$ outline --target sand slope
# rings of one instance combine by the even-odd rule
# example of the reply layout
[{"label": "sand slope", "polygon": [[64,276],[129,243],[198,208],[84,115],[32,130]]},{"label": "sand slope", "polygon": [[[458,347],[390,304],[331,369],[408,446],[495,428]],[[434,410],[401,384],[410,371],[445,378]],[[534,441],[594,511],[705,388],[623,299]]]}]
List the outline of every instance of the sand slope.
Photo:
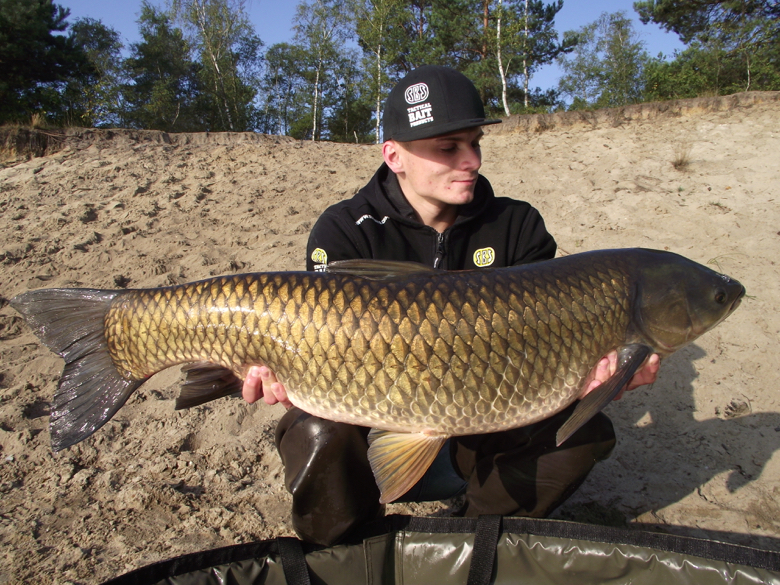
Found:
[{"label": "sand slope", "polygon": [[[238,134],[167,135],[161,132],[72,130],[42,138],[41,156],[25,161],[22,140],[0,171],[0,555],[0,583],[96,583],[133,568],[187,552],[290,533],[287,496],[272,435],[281,407],[249,406],[239,399],[226,399],[182,413],[172,410],[180,373],[175,368],[151,379],[105,428],[72,449],[52,456],[48,435],[48,405],[63,363],[39,344],[5,300],[25,290],[43,287],[154,287],[235,272],[301,269],[308,230],[325,207],[356,192],[382,162],[378,146],[296,142],[288,138]],[[749,296],[730,320],[666,361],[655,386],[635,391],[607,408],[619,435],[614,455],[600,466],[556,517],[657,529],[780,550],[780,459],[780,396],[777,389],[780,277],[780,210],[780,92],[751,94],[589,113],[517,118],[490,130],[484,142],[485,173],[498,193],[530,201],[541,210],[563,254],[601,248],[638,246],[669,249],[720,269],[745,283]],[[392,511],[447,514],[447,506],[392,507]],[[689,164],[679,171],[671,162],[687,156]]]}]

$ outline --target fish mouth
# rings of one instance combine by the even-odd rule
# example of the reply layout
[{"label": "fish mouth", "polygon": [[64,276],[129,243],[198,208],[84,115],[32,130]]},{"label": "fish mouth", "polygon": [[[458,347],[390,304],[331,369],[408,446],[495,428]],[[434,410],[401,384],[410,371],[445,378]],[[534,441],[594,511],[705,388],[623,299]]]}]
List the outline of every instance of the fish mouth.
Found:
[{"label": "fish mouth", "polygon": [[728,313],[730,314],[738,308],[742,301],[746,293],[746,289],[743,285],[740,292],[734,300],[730,308]]}]

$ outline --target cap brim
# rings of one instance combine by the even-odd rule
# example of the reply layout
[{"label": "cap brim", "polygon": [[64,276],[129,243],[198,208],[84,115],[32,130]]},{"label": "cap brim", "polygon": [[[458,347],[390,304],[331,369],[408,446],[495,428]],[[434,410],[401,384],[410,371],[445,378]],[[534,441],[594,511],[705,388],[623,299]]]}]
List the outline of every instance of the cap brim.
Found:
[{"label": "cap brim", "polygon": [[495,124],[502,123],[502,119],[481,119],[463,120],[442,124],[423,125],[408,130],[404,132],[397,133],[389,137],[385,137],[385,140],[391,139],[404,142],[436,137],[476,127]]}]

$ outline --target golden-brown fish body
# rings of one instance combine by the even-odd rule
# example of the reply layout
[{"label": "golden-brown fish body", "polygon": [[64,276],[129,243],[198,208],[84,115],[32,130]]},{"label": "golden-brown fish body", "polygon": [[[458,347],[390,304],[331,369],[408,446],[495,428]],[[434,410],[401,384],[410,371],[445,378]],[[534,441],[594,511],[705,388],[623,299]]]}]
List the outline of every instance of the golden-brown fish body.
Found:
[{"label": "golden-brown fish body", "polygon": [[475,434],[523,426],[561,410],[576,399],[583,378],[601,355],[623,342],[630,319],[627,278],[615,267],[599,266],[575,276],[562,270],[540,272],[517,269],[474,271],[458,273],[426,272],[390,282],[329,273],[276,273],[227,277],[169,288],[133,291],[115,298],[106,318],[106,338],[113,361],[126,378],[141,380],[169,366],[186,362],[213,362],[241,376],[249,365],[267,364],[286,387],[291,401],[307,412],[338,421],[405,432],[423,431],[449,435]]}]

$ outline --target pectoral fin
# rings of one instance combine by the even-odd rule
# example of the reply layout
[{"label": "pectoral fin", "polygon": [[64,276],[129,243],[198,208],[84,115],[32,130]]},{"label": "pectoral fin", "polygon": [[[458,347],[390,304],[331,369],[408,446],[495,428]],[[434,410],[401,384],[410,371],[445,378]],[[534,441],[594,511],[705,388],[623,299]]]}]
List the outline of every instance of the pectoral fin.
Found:
[{"label": "pectoral fin", "polygon": [[558,447],[615,398],[630,380],[645,360],[654,351],[649,346],[638,344],[631,344],[618,349],[618,366],[616,372],[609,379],[587,395],[579,402],[571,416],[559,429],[556,436],[556,443]]},{"label": "pectoral fin", "polygon": [[213,400],[234,394],[242,390],[242,381],[230,370],[224,367],[210,363],[201,362],[182,366],[182,372],[186,374],[186,381],[182,384],[179,396],[176,401],[175,406],[176,410],[197,406]]},{"label": "pectoral fin", "polygon": [[380,502],[384,504],[398,499],[419,481],[433,462],[448,437],[439,435],[426,435],[422,433],[400,433],[374,429],[369,434],[368,458],[378,486],[381,493]]}]

